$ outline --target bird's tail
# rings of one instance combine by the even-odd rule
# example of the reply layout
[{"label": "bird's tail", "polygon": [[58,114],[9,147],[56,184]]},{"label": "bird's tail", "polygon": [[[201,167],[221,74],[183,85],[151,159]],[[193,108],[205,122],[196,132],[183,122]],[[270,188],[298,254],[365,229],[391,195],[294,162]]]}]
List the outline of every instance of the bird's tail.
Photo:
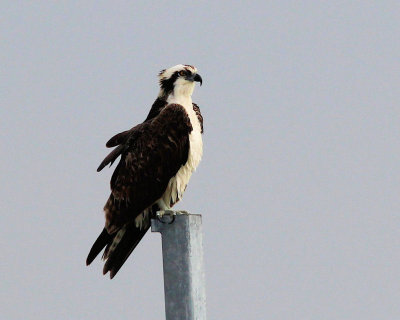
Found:
[{"label": "bird's tail", "polygon": [[111,243],[112,243],[115,236],[116,235],[110,235],[105,228],[104,228],[92,246],[92,247],[87,257],[86,261],[86,265],[90,265],[92,262],[103,249],[105,247]]},{"label": "bird's tail", "polygon": [[104,253],[103,257],[106,261],[103,270],[103,275],[110,271],[110,278],[112,279],[116,274],[122,266],[132,252],[136,247],[143,237],[148,230],[150,226],[148,225],[141,228],[137,226],[132,222],[125,225],[122,229],[118,231],[112,243],[108,245]]},{"label": "bird's tail", "polygon": [[106,246],[103,256],[105,263],[103,270],[103,275],[110,271],[110,278],[112,279],[116,274],[132,252],[136,247],[150,227],[149,225],[140,227],[138,227],[132,222],[127,224],[113,235],[109,235],[105,228],[101,233],[93,245],[86,260],[86,264],[89,265],[102,250]]}]

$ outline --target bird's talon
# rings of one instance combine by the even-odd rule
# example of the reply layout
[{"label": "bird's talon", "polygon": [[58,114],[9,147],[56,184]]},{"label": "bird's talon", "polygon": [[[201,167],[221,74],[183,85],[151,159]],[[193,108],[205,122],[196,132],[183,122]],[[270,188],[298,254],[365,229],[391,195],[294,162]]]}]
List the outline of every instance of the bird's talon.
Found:
[{"label": "bird's talon", "polygon": [[[174,211],[170,210],[159,210],[161,211],[157,211],[156,216],[158,221],[159,221],[164,224],[166,223],[171,224],[175,221],[175,217],[176,213]],[[165,221],[164,216],[168,216],[171,217],[171,221]]]},{"label": "bird's talon", "polygon": [[175,213],[173,216],[172,214],[172,220],[167,224],[172,224],[175,220],[175,215],[176,217]]}]

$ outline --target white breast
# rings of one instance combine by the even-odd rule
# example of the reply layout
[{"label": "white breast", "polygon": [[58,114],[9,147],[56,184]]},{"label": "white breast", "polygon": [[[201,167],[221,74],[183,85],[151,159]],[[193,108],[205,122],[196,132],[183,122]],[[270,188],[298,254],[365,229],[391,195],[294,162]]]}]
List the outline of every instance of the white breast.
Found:
[{"label": "white breast", "polygon": [[191,176],[197,167],[201,159],[203,150],[203,145],[201,131],[201,126],[193,107],[191,97],[182,97],[178,99],[173,98],[166,100],[170,103],[176,103],[182,105],[185,109],[189,116],[193,129],[189,136],[189,150],[188,159],[185,165],[181,167],[175,176],[170,179],[168,186],[162,198],[157,201],[158,204],[162,210],[168,209],[174,204],[181,199]]}]

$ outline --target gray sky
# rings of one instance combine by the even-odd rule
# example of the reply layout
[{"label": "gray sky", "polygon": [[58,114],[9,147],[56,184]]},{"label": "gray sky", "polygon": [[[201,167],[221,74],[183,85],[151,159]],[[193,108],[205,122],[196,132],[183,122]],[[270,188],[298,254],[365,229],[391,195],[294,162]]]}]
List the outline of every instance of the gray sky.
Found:
[{"label": "gray sky", "polygon": [[203,214],[208,314],[210,319],[400,319],[400,167],[400,93],[400,6],[398,1],[199,1],[192,5],[185,1],[80,1],[35,2],[2,1],[0,14],[1,219],[1,310],[3,319],[164,319],[164,311],[160,234],[148,234],[113,281],[101,275],[102,263],[97,259],[90,268],[85,267],[86,254],[104,224],[102,208],[108,196],[111,168],[96,174],[96,168],[106,154],[105,142],[114,134],[143,121],[158,92],[156,75],[162,69],[180,63],[195,64],[204,80],[203,86],[195,88],[194,99],[200,106],[205,119],[204,156],[178,208]]}]

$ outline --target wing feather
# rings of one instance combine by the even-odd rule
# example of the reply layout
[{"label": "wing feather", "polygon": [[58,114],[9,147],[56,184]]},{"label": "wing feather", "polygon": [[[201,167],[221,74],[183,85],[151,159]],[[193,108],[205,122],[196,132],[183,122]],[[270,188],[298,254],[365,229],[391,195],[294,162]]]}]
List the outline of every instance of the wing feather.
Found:
[{"label": "wing feather", "polygon": [[143,125],[143,123],[136,126],[129,130],[120,133],[112,137],[106,144],[107,147],[112,147],[117,146],[114,150],[110,152],[100,165],[97,170],[99,172],[106,166],[110,163],[110,167],[118,157],[124,153],[124,149],[129,145],[126,143],[129,139],[132,142],[140,134],[140,130]]},{"label": "wing feather", "polygon": [[110,164],[110,167],[116,159],[120,156],[123,150],[124,145],[120,145],[114,149],[101,163],[97,169],[97,172],[100,172],[103,168],[109,164]]},{"label": "wing feather", "polygon": [[122,132],[115,135],[111,138],[109,140],[106,144],[106,147],[110,148],[121,144],[124,143],[131,132],[134,128],[130,129],[132,130],[127,130]]}]

